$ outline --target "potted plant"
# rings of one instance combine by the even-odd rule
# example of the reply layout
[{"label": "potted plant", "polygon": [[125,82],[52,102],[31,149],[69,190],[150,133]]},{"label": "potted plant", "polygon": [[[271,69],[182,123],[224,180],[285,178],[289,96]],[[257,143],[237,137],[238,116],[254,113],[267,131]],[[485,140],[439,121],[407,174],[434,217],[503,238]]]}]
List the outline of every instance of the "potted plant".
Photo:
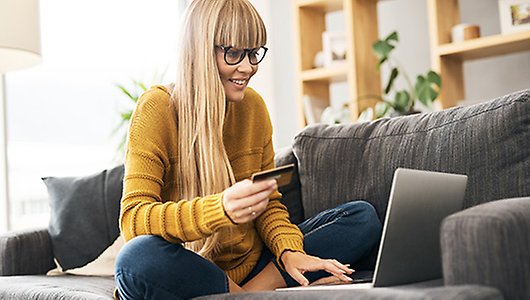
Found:
[{"label": "potted plant", "polygon": [[[389,74],[382,95],[369,95],[358,98],[359,100],[366,99],[375,98],[379,100],[373,109],[369,108],[360,115],[359,121],[366,121],[381,117],[405,115],[419,112],[415,106],[417,101],[421,102],[425,107],[429,108],[438,97],[441,86],[441,79],[438,73],[430,70],[424,75],[418,75],[414,84],[401,65],[392,54],[399,40],[398,33],[394,31],[382,40],[379,40],[373,44],[373,50],[378,59],[377,68],[385,67],[389,69]],[[398,89],[395,84],[400,75],[403,76],[404,80],[407,85],[405,89]]]},{"label": "potted plant", "polygon": [[127,137],[127,129],[133,112],[137,102],[141,94],[147,90],[146,86],[141,82],[133,79],[131,88],[126,87],[125,85],[116,83],[115,85],[125,96],[127,100],[129,108],[125,110],[120,112],[120,120],[118,124],[115,128],[112,133],[114,135],[121,133],[118,148],[118,153],[122,154],[124,150]]},{"label": "potted plant", "polygon": [[128,131],[128,126],[137,102],[139,98],[147,89],[149,85],[156,84],[160,84],[165,76],[167,69],[160,74],[155,72],[150,84],[145,84],[142,82],[131,78],[131,83],[127,86],[123,84],[116,83],[115,85],[121,92],[125,97],[127,104],[128,108],[125,110],[120,112],[120,120],[118,124],[113,131],[111,135],[116,135],[120,134],[118,149],[118,155],[122,155],[124,152]]}]

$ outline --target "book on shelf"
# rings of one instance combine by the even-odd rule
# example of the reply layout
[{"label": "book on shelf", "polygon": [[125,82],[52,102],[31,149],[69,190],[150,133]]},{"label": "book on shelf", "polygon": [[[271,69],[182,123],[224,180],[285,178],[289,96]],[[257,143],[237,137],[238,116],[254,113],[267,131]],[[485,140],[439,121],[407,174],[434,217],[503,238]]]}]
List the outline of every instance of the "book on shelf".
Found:
[{"label": "book on shelf", "polygon": [[304,113],[308,125],[318,123],[321,121],[321,117],[323,112],[326,108],[328,106],[328,102],[326,100],[308,95],[304,95],[303,98]]}]

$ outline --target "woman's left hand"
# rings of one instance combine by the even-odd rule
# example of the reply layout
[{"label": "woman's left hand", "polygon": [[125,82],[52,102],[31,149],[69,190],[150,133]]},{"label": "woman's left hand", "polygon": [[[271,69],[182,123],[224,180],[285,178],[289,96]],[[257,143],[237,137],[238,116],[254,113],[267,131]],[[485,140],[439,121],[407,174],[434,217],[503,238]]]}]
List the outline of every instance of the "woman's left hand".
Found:
[{"label": "woman's left hand", "polygon": [[307,286],[309,283],[308,279],[303,274],[306,272],[313,272],[323,270],[331,274],[340,280],[347,282],[353,280],[345,274],[351,274],[355,271],[334,259],[323,259],[298,252],[286,251],[281,255],[281,261],[283,262],[285,269],[291,276],[294,279],[303,286]]}]

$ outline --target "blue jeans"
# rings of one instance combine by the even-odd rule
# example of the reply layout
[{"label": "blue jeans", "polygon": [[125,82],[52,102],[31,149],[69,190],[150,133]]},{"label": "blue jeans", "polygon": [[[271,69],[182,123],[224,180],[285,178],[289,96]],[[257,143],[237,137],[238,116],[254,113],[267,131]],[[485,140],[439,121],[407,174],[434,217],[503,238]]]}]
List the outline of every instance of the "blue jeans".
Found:
[{"label": "blue jeans", "polygon": [[[137,237],[128,242],[119,253],[116,263],[116,280],[120,299],[188,299],[199,296],[229,292],[228,279],[225,272],[213,263],[186,249],[179,244],[171,244],[159,237],[146,235]],[[367,257],[379,242],[381,233],[381,224],[374,209],[369,203],[362,201],[352,201],[322,212],[298,225],[304,236],[304,250],[308,254],[324,258],[333,258],[342,263],[349,263],[355,268],[356,263]],[[277,265],[274,255],[265,247],[257,264],[248,276],[240,283],[243,285],[255,276],[271,261],[275,264],[288,286],[295,286],[299,284]],[[330,275],[322,270],[318,272],[308,272],[304,274],[310,282]]]}]

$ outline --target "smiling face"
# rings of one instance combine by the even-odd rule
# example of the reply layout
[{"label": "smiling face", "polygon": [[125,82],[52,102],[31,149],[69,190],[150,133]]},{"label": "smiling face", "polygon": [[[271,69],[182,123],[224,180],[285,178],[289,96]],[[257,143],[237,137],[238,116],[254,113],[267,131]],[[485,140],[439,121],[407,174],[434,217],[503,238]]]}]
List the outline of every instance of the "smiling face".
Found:
[{"label": "smiling face", "polygon": [[216,61],[219,72],[220,78],[224,88],[226,96],[226,100],[233,102],[237,102],[243,100],[245,90],[251,77],[258,71],[258,65],[251,65],[248,56],[247,56],[239,63],[235,65],[229,65],[225,62],[224,55],[224,51],[221,49],[216,49]]}]

